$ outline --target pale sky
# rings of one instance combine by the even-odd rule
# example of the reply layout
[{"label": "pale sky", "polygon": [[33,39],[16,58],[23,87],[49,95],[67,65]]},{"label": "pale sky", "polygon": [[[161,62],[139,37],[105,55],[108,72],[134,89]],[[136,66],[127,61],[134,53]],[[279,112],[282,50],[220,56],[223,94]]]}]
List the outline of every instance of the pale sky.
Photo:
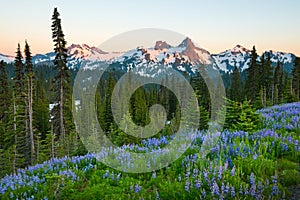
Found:
[{"label": "pale sky", "polygon": [[63,28],[69,46],[73,43],[80,44],[84,43],[93,46],[98,46],[115,35],[136,29],[145,28],[158,28],[171,30],[188,36],[199,45],[212,53],[218,53],[232,48],[238,44],[250,49],[255,45],[259,52],[267,50],[290,52],[300,56],[300,0],[227,0],[187,0],[183,1],[175,0],[118,0],[77,0],[27,0],[0,0],[1,5],[0,16],[0,53],[14,55],[19,41],[23,47],[26,38],[29,42],[33,53],[44,53],[52,51],[53,47],[51,36],[51,19],[53,8],[57,6],[61,15]]}]

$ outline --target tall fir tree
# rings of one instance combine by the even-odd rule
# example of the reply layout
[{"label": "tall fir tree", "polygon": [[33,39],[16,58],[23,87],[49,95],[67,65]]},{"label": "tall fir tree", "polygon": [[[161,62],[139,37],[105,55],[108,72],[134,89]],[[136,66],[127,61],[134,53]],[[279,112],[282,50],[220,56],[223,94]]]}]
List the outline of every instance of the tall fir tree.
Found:
[{"label": "tall fir tree", "polygon": [[8,111],[10,99],[10,94],[8,84],[6,69],[6,65],[3,60],[0,63],[0,99],[0,120],[3,120],[4,124],[5,123],[7,119],[5,119],[6,113]]},{"label": "tall fir tree", "polygon": [[273,69],[272,65],[271,56],[269,52],[265,53],[262,56],[264,62],[261,62],[262,73],[261,86],[262,88],[260,89],[264,90],[265,94],[262,95],[266,97],[265,101],[267,105],[271,104],[270,103],[272,94],[272,85]]},{"label": "tall fir tree", "polygon": [[257,94],[259,91],[259,81],[257,80],[260,80],[259,67],[257,61],[258,56],[256,50],[255,46],[253,46],[253,48],[251,52],[251,59],[249,67],[247,71],[248,73],[248,75],[245,87],[246,96],[247,100],[250,100],[252,104],[253,103],[255,102]]},{"label": "tall fir tree", "polygon": [[231,100],[241,102],[243,100],[242,93],[242,84],[241,80],[240,73],[237,67],[235,66],[232,76],[231,87],[230,85],[229,95]]},{"label": "tall fir tree", "polygon": [[[9,103],[11,99],[9,91],[8,82],[7,80],[6,65],[3,60],[1,61],[0,62],[0,150],[3,151],[4,151],[4,147],[6,142],[6,138],[5,137],[7,132],[6,129],[7,129],[8,117],[7,115],[9,110]],[[0,172],[0,177],[2,173],[3,172]]]},{"label": "tall fir tree", "polygon": [[54,44],[54,50],[55,54],[54,66],[57,73],[55,77],[55,83],[54,81],[55,89],[54,89],[56,94],[55,99],[56,106],[53,110],[53,117],[54,115],[53,121],[54,133],[60,137],[64,143],[65,141],[67,132],[70,132],[69,128],[72,128],[72,121],[71,112],[72,108],[71,93],[71,82],[69,70],[67,66],[67,52],[65,36],[62,29],[60,15],[56,7],[54,10],[52,17],[52,37]]},{"label": "tall fir tree", "polygon": [[284,72],[283,68],[282,63],[278,62],[274,72],[273,79],[273,85],[274,91],[273,100],[273,104],[278,104],[282,102],[283,95],[284,89]]},{"label": "tall fir tree", "polygon": [[25,63],[26,83],[26,108],[28,120],[29,139],[30,147],[30,163],[33,164],[34,162],[35,146],[34,139],[33,120],[33,87],[34,89],[33,81],[34,75],[33,70],[32,57],[30,47],[27,42],[26,40],[25,43],[25,47],[24,51],[25,57]]},{"label": "tall fir tree", "polygon": [[298,98],[299,101],[300,99],[300,58],[298,57],[296,57],[294,61],[294,63],[292,73],[292,90],[294,91],[296,98]]},{"label": "tall fir tree", "polygon": [[15,83],[15,91],[19,94],[21,94],[23,91],[23,87],[24,71],[23,66],[24,68],[23,62],[23,58],[20,47],[20,45],[18,42],[17,52],[16,50],[15,64],[15,79],[14,77]]}]

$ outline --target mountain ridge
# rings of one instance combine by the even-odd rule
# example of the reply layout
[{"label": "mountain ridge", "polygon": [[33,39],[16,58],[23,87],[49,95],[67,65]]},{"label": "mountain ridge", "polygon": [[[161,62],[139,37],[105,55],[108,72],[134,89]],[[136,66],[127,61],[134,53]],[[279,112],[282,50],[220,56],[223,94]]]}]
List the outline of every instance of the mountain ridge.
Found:
[{"label": "mountain ridge", "polygon": [[[132,59],[136,61],[139,60],[141,63],[146,62],[150,62],[162,64],[172,64],[180,70],[183,71],[187,71],[182,65],[188,64],[193,65],[198,65],[202,64],[206,65],[213,64],[215,69],[225,73],[231,73],[236,65],[241,72],[247,69],[249,66],[251,51],[239,44],[232,48],[224,51],[218,54],[212,54],[208,51],[195,45],[195,44],[190,38],[186,37],[178,46],[171,46],[165,41],[157,41],[153,47],[149,48],[140,47],[124,52],[107,52],[102,50],[97,47],[84,44],[72,44],[67,48],[69,56],[68,59],[68,64],[70,68],[78,68],[83,61],[96,61],[117,62],[121,63],[127,60]],[[291,53],[287,53],[278,51],[268,50],[262,54],[270,53],[274,67],[279,60],[288,72],[290,72],[292,68],[292,63],[296,56]],[[50,52],[45,54],[37,54],[33,56],[33,64],[51,64],[55,58],[55,52]],[[8,63],[13,62],[14,58],[13,56],[5,55],[0,53],[0,60],[3,60]],[[194,72],[195,68],[190,70]]]}]

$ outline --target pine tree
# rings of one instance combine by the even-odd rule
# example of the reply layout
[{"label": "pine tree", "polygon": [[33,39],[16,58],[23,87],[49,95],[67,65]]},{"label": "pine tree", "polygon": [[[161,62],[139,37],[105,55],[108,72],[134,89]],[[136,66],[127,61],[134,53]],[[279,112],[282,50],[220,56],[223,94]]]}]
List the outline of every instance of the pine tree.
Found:
[{"label": "pine tree", "polygon": [[242,100],[242,96],[241,92],[242,88],[241,86],[242,86],[240,74],[238,68],[235,66],[232,76],[232,78],[229,94],[231,100],[241,102]]},{"label": "pine tree", "polygon": [[251,101],[251,103],[254,103],[258,92],[259,92],[259,81],[257,80],[260,80],[259,67],[257,62],[257,58],[258,56],[256,52],[255,46],[253,46],[253,49],[251,53],[251,59],[249,67],[247,71],[248,71],[248,75],[245,87],[246,95],[247,99]]},{"label": "pine tree", "polygon": [[53,110],[53,116],[54,116],[53,120],[54,134],[58,135],[64,143],[66,138],[66,132],[70,132],[70,130],[73,126],[71,108],[72,108],[71,93],[71,85],[70,74],[67,65],[67,55],[66,42],[64,38],[65,36],[62,29],[60,15],[56,7],[54,10],[52,17],[52,36],[54,44],[54,51],[56,55],[54,62],[54,66],[57,72],[55,79],[55,91],[56,93],[55,102],[57,105]]},{"label": "pine tree", "polygon": [[0,76],[1,74],[0,81],[0,120],[2,120],[5,124],[6,120],[5,117],[8,110],[10,99],[10,95],[8,84],[6,69],[6,66],[3,60],[0,63]]},{"label": "pine tree", "polygon": [[273,104],[277,104],[281,103],[283,95],[284,89],[284,73],[282,64],[279,62],[278,62],[274,72],[273,80],[274,96],[273,100]]},{"label": "pine tree", "polygon": [[34,122],[34,126],[37,130],[37,132],[41,134],[41,140],[44,140],[50,129],[49,120],[50,120],[49,107],[49,102],[47,98],[46,97],[46,92],[43,84],[42,81],[44,77],[42,74],[41,79],[36,80],[36,86],[34,102],[33,113]]},{"label": "pine tree", "polygon": [[262,74],[261,85],[263,89],[265,92],[264,96],[266,96],[266,101],[265,99],[266,104],[269,104],[266,102],[270,102],[271,101],[272,93],[272,89],[273,89],[272,85],[273,69],[272,64],[271,57],[269,52],[268,52],[262,55],[262,57],[264,62],[262,62],[262,67],[261,65],[262,70]]},{"label": "pine tree", "polygon": [[12,101],[13,102],[11,111],[13,116],[13,131],[15,141],[14,142],[14,157],[15,162],[14,166],[23,167],[30,164],[30,154],[28,154],[29,150],[28,141],[29,137],[28,130],[28,124],[26,112],[26,101],[24,93],[24,69],[23,58],[20,47],[20,44],[18,44],[15,60],[15,68],[14,87]]},{"label": "pine tree", "polygon": [[30,146],[30,159],[32,165],[34,161],[35,146],[34,142],[33,123],[33,82],[34,74],[32,68],[33,68],[32,59],[30,48],[26,40],[25,43],[25,47],[24,51],[25,57],[25,70],[26,74],[27,92],[26,96],[27,110],[28,120],[29,126]]},{"label": "pine tree", "polygon": [[[0,63],[0,151],[4,151],[5,141],[7,122],[8,124],[8,116],[7,116],[9,109],[9,103],[11,99],[9,94],[8,81],[7,82],[6,66],[3,60]],[[0,172],[0,177],[2,173],[3,172]]]},{"label": "pine tree", "polygon": [[23,81],[24,77],[23,62],[23,58],[20,47],[20,46],[19,42],[18,45],[15,60],[15,70],[16,70],[15,74],[16,74],[14,79],[15,81],[15,91],[18,93],[16,94],[21,94],[23,91]]},{"label": "pine tree", "polygon": [[299,101],[300,97],[300,58],[298,57],[296,57],[294,61],[294,64],[292,72],[292,91],[293,89],[296,96],[298,99]]}]

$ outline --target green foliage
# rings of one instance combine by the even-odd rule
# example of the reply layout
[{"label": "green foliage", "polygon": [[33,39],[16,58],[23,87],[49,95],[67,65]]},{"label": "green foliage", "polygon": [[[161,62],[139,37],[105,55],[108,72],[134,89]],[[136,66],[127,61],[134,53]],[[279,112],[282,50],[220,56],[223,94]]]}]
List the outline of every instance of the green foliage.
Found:
[{"label": "green foliage", "polygon": [[[259,129],[261,125],[261,120],[260,115],[256,113],[250,104],[249,101],[244,101],[241,103],[226,99],[227,103],[226,109],[224,129],[233,130],[242,130],[251,133]],[[223,114],[224,116],[224,112],[223,110]]]}]

